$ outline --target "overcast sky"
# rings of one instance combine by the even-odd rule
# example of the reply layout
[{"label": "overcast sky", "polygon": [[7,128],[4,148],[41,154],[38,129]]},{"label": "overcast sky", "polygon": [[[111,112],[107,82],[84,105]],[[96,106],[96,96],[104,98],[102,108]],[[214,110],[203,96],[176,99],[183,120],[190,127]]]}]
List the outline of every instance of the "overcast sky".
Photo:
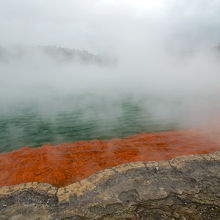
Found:
[{"label": "overcast sky", "polygon": [[220,0],[116,0],[31,0],[0,0],[0,45],[16,45],[20,44],[29,45],[46,45],[51,44],[61,46],[88,50],[100,53],[110,51],[115,52],[129,44],[140,42],[150,42],[154,39],[161,39],[157,43],[163,39],[172,44],[178,46],[183,46],[188,45],[188,47],[206,45],[211,46],[220,42]]}]

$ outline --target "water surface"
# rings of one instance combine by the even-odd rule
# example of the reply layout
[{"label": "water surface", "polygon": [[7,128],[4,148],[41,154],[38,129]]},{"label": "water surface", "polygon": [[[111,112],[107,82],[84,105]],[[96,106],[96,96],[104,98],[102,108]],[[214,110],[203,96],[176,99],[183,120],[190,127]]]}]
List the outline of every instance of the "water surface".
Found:
[{"label": "water surface", "polygon": [[146,131],[160,131],[178,128],[178,124],[180,115],[180,103],[156,97],[126,95],[113,97],[108,95],[96,94],[82,94],[72,95],[66,96],[53,96],[45,98],[13,103],[0,110],[0,152],[9,151],[24,146],[36,147],[45,143],[51,143],[55,144],[63,142],[73,142],[79,140],[104,139],[110,139],[114,137],[124,137],[133,134]]}]

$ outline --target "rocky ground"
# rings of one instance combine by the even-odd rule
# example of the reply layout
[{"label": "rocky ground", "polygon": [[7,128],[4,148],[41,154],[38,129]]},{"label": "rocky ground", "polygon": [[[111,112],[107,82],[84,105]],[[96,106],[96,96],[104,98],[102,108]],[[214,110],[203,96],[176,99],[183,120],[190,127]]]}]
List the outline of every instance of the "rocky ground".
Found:
[{"label": "rocky ground", "polygon": [[9,186],[0,187],[0,220],[10,219],[15,220],[42,220],[46,219],[61,220],[75,220],[98,219],[108,220],[121,219],[131,220],[142,219],[156,220],[163,219],[180,219],[184,220],[191,219],[220,220],[220,151],[209,154],[186,156],[177,157],[168,161],[136,162],[121,165],[98,172],[87,178],[72,184],[65,187],[57,188],[45,183],[31,183]]}]

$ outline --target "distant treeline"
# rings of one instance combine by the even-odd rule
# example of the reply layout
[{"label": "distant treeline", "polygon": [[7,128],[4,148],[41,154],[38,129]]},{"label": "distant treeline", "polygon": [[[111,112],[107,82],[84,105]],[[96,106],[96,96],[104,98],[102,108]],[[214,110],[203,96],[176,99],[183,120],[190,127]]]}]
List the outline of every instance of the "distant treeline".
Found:
[{"label": "distant treeline", "polygon": [[0,62],[8,62],[21,60],[27,58],[33,57],[34,58],[38,58],[42,55],[46,56],[50,59],[55,61],[56,62],[72,63],[76,62],[84,64],[93,64],[101,66],[111,66],[116,64],[117,60],[114,58],[107,56],[96,55],[85,50],[72,49],[68,48],[53,46],[49,45],[47,46],[25,47],[20,46],[7,48],[0,46]]}]

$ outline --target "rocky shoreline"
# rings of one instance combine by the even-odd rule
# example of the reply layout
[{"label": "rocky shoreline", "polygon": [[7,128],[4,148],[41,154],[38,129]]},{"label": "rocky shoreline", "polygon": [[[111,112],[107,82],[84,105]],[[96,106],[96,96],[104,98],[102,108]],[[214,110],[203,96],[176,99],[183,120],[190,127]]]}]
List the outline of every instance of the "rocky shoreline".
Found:
[{"label": "rocky shoreline", "polygon": [[111,219],[124,219],[128,220],[145,219],[180,219],[184,220],[189,219],[220,219],[220,151],[217,152],[208,154],[184,156],[177,157],[168,161],[134,162],[117,166],[110,169],[106,169],[93,174],[89,177],[80,181],[64,187],[58,188],[46,183],[28,183],[10,186],[5,186],[0,188],[0,220],[10,219],[17,220],[40,220],[49,219],[62,220]]}]

